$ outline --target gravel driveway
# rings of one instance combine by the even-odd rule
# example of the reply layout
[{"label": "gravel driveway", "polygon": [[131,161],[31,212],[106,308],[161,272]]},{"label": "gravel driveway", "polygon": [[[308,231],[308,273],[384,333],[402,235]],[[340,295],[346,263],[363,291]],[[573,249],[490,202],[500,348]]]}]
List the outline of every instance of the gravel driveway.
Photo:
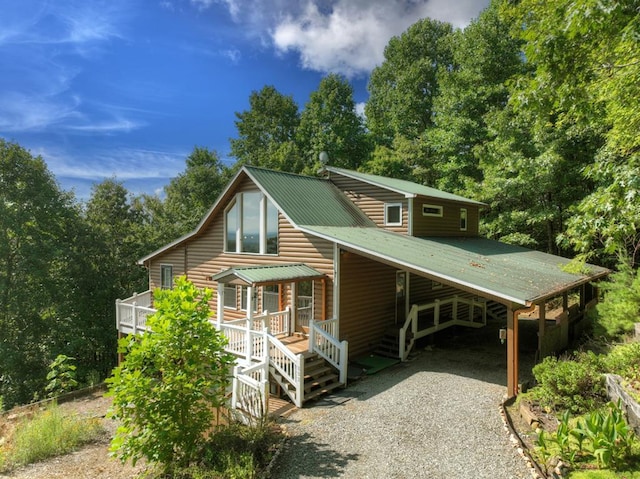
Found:
[{"label": "gravel driveway", "polygon": [[447,345],[423,348],[412,361],[399,364],[376,374],[351,383],[349,387],[328,398],[296,411],[283,422],[290,436],[270,476],[279,479],[296,478],[444,478],[503,479],[532,477],[530,471],[510,440],[499,412],[499,405],[506,390],[505,348],[501,347],[490,331],[482,329],[456,337],[452,335],[437,342]]}]

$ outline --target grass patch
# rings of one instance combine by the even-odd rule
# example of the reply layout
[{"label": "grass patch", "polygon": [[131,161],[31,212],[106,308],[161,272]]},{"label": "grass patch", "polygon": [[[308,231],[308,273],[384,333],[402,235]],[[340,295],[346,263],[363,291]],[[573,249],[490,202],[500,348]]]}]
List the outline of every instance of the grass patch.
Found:
[{"label": "grass patch", "polygon": [[9,470],[15,467],[28,464],[71,452],[83,445],[94,441],[105,433],[98,419],[84,419],[64,414],[57,405],[53,404],[48,408],[41,412],[36,413],[32,418],[24,420],[18,424],[9,438],[5,438],[5,442],[0,448],[0,470]]},{"label": "grass patch", "polygon": [[571,472],[568,476],[569,479],[640,479],[640,471],[621,471],[596,470],[592,471],[577,471]]}]

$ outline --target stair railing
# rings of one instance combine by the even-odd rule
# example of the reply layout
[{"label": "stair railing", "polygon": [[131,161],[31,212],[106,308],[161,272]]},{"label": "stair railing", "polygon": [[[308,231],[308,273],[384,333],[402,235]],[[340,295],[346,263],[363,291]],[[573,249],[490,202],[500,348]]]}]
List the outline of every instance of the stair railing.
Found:
[{"label": "stair railing", "polygon": [[339,371],[339,383],[346,385],[347,380],[348,362],[348,343],[345,339],[341,342],[327,331],[337,330],[337,320],[318,321],[310,320],[309,337],[309,350],[318,354]]},{"label": "stair railing", "polygon": [[[402,361],[406,361],[415,341],[415,334],[417,331],[418,305],[413,304],[403,326],[399,329],[399,356]],[[409,344],[407,344],[407,333],[410,327],[413,334],[411,334]]]},{"label": "stair railing", "polygon": [[252,418],[260,418],[268,413],[269,390],[268,371],[268,359],[248,366],[242,365],[236,365],[234,368],[232,388],[232,409],[238,410]]},{"label": "stair railing", "polygon": [[274,376],[277,382],[282,386],[284,391],[291,399],[297,407],[301,407],[304,399],[304,357],[301,353],[297,355],[292,352],[280,341],[275,337],[270,334],[266,336],[268,340],[269,360],[269,365],[274,368],[277,375]]}]

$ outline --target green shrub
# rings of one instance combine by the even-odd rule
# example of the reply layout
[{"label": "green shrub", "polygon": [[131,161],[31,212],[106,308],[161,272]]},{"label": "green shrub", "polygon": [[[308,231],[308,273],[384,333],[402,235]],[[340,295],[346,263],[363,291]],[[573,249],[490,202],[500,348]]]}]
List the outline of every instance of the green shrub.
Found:
[{"label": "green shrub", "polygon": [[532,398],[538,400],[541,406],[547,409],[559,411],[568,410],[574,413],[582,413],[602,406],[606,401],[606,392],[603,377],[594,358],[588,362],[576,360],[559,360],[554,357],[548,357],[532,369],[537,384],[531,391]]},{"label": "green shrub", "polygon": [[55,403],[44,411],[37,414],[32,419],[27,419],[18,425],[11,441],[12,445],[10,453],[6,458],[6,462],[15,465],[24,465],[58,455],[67,453],[76,449],[80,446],[96,439],[104,432],[98,420],[93,419],[89,420],[64,415]]},{"label": "green shrub", "polygon": [[640,365],[640,342],[633,342],[625,344],[617,345],[605,356],[603,361],[604,371],[614,373],[624,377],[633,378],[638,375],[638,368]]},{"label": "green shrub", "polygon": [[557,455],[573,466],[580,462],[595,462],[599,468],[620,468],[628,466],[634,455],[634,448],[637,449],[639,441],[635,436],[632,429],[626,422],[619,404],[609,402],[605,409],[592,412],[572,422],[568,411],[563,414],[556,432],[547,436],[543,431],[539,435],[537,441],[537,452],[545,462],[549,457]]},{"label": "green shrub", "polygon": [[76,379],[76,366],[71,363],[71,362],[76,359],[62,354],[57,356],[55,360],[49,365],[49,372],[45,378],[49,381],[45,389],[48,397],[56,397],[64,393],[72,390],[78,388],[78,382]]},{"label": "green shrub", "polygon": [[600,287],[604,294],[604,300],[596,306],[598,315],[596,322],[601,332],[614,339],[621,337],[632,332],[634,328],[634,323],[640,321],[640,270],[634,271],[627,261],[621,260],[618,265],[618,271],[610,276],[611,281],[601,283]]},{"label": "green shrub", "polygon": [[111,451],[117,454],[123,462],[129,459],[134,463],[141,458],[164,466],[167,472],[190,466],[199,459],[205,435],[213,423],[215,409],[225,403],[225,390],[229,383],[233,356],[223,351],[227,339],[209,322],[210,312],[208,301],[212,294],[210,290],[201,291],[183,277],[177,279],[173,290],[155,290],[154,301],[157,312],[146,321],[152,331],[140,336],[120,340],[120,352],[126,352],[125,359],[108,380],[109,394],[113,396],[111,416],[122,421],[111,444]]}]

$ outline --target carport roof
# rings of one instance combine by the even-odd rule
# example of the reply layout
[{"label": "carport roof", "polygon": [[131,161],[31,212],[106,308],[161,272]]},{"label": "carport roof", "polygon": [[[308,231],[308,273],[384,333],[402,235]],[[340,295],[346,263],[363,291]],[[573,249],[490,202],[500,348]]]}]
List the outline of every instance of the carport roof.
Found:
[{"label": "carport roof", "polygon": [[228,283],[239,279],[242,282],[248,285],[253,284],[273,283],[286,281],[305,280],[323,277],[322,273],[304,264],[282,264],[278,265],[261,265],[238,267],[230,268],[212,276],[212,280],[222,283]]},{"label": "carport roof", "polygon": [[445,283],[455,285],[492,297],[527,306],[541,300],[552,297],[609,273],[608,269],[589,264],[585,265],[584,273],[568,273],[562,268],[571,261],[566,258],[483,238],[446,237],[442,238],[420,238],[407,236],[377,228],[351,228],[307,226],[306,231],[336,243],[345,249],[360,253],[366,256],[419,273],[423,273]]}]

